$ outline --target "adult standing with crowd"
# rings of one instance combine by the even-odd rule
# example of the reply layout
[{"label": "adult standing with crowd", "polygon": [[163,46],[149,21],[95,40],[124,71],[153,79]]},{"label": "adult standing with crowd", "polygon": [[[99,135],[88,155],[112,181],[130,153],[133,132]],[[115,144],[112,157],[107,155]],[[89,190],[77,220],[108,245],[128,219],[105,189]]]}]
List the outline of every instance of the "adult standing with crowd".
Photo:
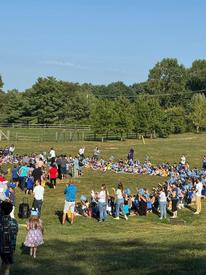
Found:
[{"label": "adult standing with crowd", "polygon": [[56,153],[53,147],[51,147],[50,150],[49,155],[49,159],[51,163],[51,166],[55,161],[56,157]]},{"label": "adult standing with crowd", "polygon": [[23,192],[26,187],[26,178],[27,178],[29,174],[29,170],[30,170],[28,166],[27,166],[25,162],[23,162],[23,163],[20,167],[18,172],[19,178],[20,187]]},{"label": "adult standing with crowd", "polygon": [[201,181],[202,180],[198,180],[195,187],[196,188],[195,192],[196,208],[196,212],[193,214],[200,214],[201,210],[201,201],[202,193],[203,185]]},{"label": "adult standing with crowd", "polygon": [[167,199],[166,194],[163,188],[162,187],[159,193],[159,203],[160,215],[160,219],[161,221],[164,217],[166,220],[167,214]]},{"label": "adult standing with crowd", "polygon": [[62,224],[65,224],[66,220],[66,217],[69,212],[70,212],[71,218],[71,224],[75,223],[74,222],[74,218],[75,204],[77,188],[73,181],[70,181],[70,183],[66,185],[66,187],[64,191],[65,197],[65,202],[64,207],[62,220]]},{"label": "adult standing with crowd", "polygon": [[116,205],[115,218],[113,219],[119,220],[119,216],[120,212],[120,210],[123,216],[124,216],[125,220],[128,220],[128,218],[125,214],[124,209],[123,205],[124,206],[123,188],[123,184],[120,182],[118,185],[118,186],[116,190],[113,187],[114,193],[115,191],[116,201]]},{"label": "adult standing with crowd", "polygon": [[101,190],[98,195],[98,200],[99,216],[99,222],[105,221],[107,216],[106,207],[107,209],[107,204],[108,192],[105,184],[102,184],[101,189]]}]

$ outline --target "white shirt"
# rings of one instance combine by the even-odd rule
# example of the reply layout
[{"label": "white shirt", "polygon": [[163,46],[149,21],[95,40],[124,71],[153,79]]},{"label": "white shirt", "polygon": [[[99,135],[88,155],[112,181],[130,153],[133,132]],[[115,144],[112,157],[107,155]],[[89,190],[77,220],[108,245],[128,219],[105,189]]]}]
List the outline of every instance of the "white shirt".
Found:
[{"label": "white shirt", "polygon": [[43,200],[44,194],[44,187],[40,185],[36,185],[38,186],[35,186],[33,191],[34,197],[36,200]]},{"label": "white shirt", "polygon": [[9,150],[12,154],[15,150],[15,147],[14,146],[10,146],[9,149]]},{"label": "white shirt", "polygon": [[84,148],[80,148],[79,150],[79,154],[82,155],[84,154],[85,149]]},{"label": "white shirt", "polygon": [[162,202],[166,202],[167,200],[165,192],[162,191],[159,196],[159,201]]},{"label": "white shirt", "polygon": [[55,158],[56,156],[55,150],[50,150],[50,154],[49,152],[51,158]]},{"label": "white shirt", "polygon": [[199,181],[196,185],[196,196],[197,196],[201,197],[202,196],[202,192],[203,186],[202,182]]},{"label": "white shirt", "polygon": [[185,165],[186,161],[186,160],[185,156],[182,156],[181,159],[181,164]]},{"label": "white shirt", "polygon": [[99,192],[99,202],[104,203],[106,202],[106,191],[103,190]]},{"label": "white shirt", "polygon": [[116,198],[118,199],[122,199],[123,197],[121,189],[117,189],[116,192]]}]

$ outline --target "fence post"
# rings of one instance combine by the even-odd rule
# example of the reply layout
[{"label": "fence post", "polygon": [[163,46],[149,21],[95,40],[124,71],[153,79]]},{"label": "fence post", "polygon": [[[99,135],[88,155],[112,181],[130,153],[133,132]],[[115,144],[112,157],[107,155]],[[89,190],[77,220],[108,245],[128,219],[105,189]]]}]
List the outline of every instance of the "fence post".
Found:
[{"label": "fence post", "polygon": [[8,129],[7,134],[8,140],[10,140],[10,131]]}]

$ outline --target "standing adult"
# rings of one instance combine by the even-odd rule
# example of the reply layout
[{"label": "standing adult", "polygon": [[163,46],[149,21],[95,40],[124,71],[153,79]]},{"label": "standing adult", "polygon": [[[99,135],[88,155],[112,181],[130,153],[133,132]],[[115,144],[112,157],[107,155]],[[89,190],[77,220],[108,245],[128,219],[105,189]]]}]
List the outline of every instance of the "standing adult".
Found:
[{"label": "standing adult", "polygon": [[195,197],[196,201],[196,212],[193,214],[200,214],[201,210],[201,200],[203,185],[201,181],[199,179],[195,187],[196,188],[195,195],[196,199]]},{"label": "standing adult", "polygon": [[21,190],[22,190],[23,192],[26,187],[26,178],[27,178],[29,174],[29,170],[30,170],[28,166],[27,166],[25,162],[20,166],[18,173],[19,177],[19,182]]},{"label": "standing adult", "polygon": [[44,162],[42,157],[39,157],[38,161],[36,163],[37,167],[42,169],[43,171],[44,166]]},{"label": "standing adult", "polygon": [[15,147],[14,144],[13,144],[9,146],[9,154],[12,155],[13,155],[14,151],[15,151]]},{"label": "standing adult", "polygon": [[183,155],[182,154],[180,161],[181,164],[184,165],[186,164],[186,157]]},{"label": "standing adult", "polygon": [[82,146],[79,150],[79,155],[80,159],[84,159],[85,157],[84,152],[85,154],[85,148],[83,147]]},{"label": "standing adult", "polygon": [[71,181],[70,183],[66,185],[66,187],[64,191],[65,197],[65,202],[64,207],[62,220],[62,224],[65,224],[66,220],[66,215],[67,217],[68,212],[70,212],[71,218],[71,224],[75,223],[74,222],[74,218],[75,204],[77,188],[75,184]]},{"label": "standing adult", "polygon": [[68,162],[66,158],[66,155],[63,155],[62,157],[61,164],[61,168],[60,166],[61,170],[61,179],[64,179],[67,172],[67,164]]},{"label": "standing adult", "polygon": [[119,220],[119,216],[120,212],[121,210],[121,212],[124,216],[125,220],[128,220],[128,217],[125,215],[124,210],[124,204],[123,189],[124,191],[123,186],[123,184],[120,182],[118,185],[117,190],[113,189],[115,191],[116,199],[116,205],[115,218],[113,219]]},{"label": "standing adult", "polygon": [[131,148],[128,154],[128,161],[131,163],[135,162],[134,161],[134,150],[135,149]]},{"label": "standing adult", "polygon": [[49,175],[51,188],[52,186],[55,190],[56,186],[56,182],[58,174],[58,170],[55,164],[53,164],[49,169]]},{"label": "standing adult", "polygon": [[44,196],[44,187],[40,185],[40,183],[41,182],[37,181],[33,191],[34,198],[33,202],[33,206],[32,207],[36,209],[38,209],[38,214],[40,218],[41,215],[41,210],[43,202]]},{"label": "standing adult", "polygon": [[73,160],[73,162],[72,166],[73,164],[72,169],[72,177],[76,178],[77,176],[78,178],[79,164],[79,160],[76,156]]},{"label": "standing adult", "polygon": [[40,182],[41,183],[42,182],[43,172],[41,167],[39,167],[36,165],[31,174],[32,174],[33,179],[34,177],[34,182],[36,185],[36,182]]},{"label": "standing adult", "polygon": [[10,218],[10,214],[12,210],[12,204],[9,202],[4,201],[0,205],[0,255],[2,263],[1,268],[1,274],[9,274],[10,270],[10,265],[13,264],[13,254],[15,250],[16,244],[16,238],[18,231],[18,225],[15,219]]},{"label": "standing adult", "polygon": [[159,201],[160,215],[160,219],[161,221],[164,217],[166,220],[167,214],[167,198],[164,190],[163,187],[160,191],[159,196]]},{"label": "standing adult", "polygon": [[179,188],[174,184],[173,183],[172,190],[172,194],[171,192],[172,200],[172,210],[173,216],[170,218],[177,218],[177,211],[178,207],[177,209],[179,198]]},{"label": "standing adult", "polygon": [[99,160],[100,155],[100,151],[98,147],[96,146],[94,150],[93,157],[94,160]]},{"label": "standing adult", "polygon": [[106,208],[107,206],[107,200],[108,194],[107,189],[105,184],[102,184],[101,189],[101,190],[98,195],[98,200],[99,216],[99,222],[105,221],[105,220],[107,216]]},{"label": "standing adult", "polygon": [[53,147],[50,148],[49,156],[51,164],[52,165],[55,161],[56,157],[56,153]]},{"label": "standing adult", "polygon": [[206,155],[203,156],[203,161],[202,168],[206,170]]}]

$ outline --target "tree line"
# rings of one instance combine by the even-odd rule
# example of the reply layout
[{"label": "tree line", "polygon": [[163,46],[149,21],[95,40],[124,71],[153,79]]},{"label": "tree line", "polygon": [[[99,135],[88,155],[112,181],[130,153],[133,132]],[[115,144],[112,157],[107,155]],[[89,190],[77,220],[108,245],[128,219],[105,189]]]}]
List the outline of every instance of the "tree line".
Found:
[{"label": "tree line", "polygon": [[145,135],[149,133],[154,135],[165,136],[171,133],[181,133],[194,130],[198,131],[206,129],[206,100],[205,96],[206,88],[206,60],[195,60],[190,68],[178,63],[178,60],[173,58],[164,58],[151,69],[145,82],[126,85],[122,82],[114,82],[108,85],[93,85],[89,83],[80,84],[58,80],[54,77],[38,78],[32,87],[24,91],[12,90],[4,91],[2,78],[0,76],[0,123],[32,123],[55,124],[60,123],[69,124],[73,123],[90,124],[95,133],[118,134],[122,136],[131,132],[138,133]]}]

